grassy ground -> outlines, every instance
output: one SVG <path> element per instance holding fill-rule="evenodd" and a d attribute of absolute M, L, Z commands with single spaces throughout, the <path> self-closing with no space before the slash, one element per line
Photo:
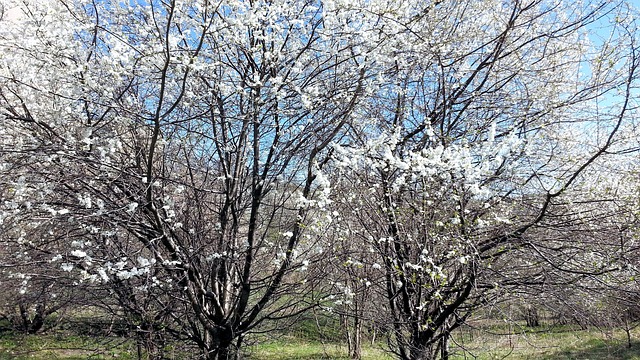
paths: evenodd
<path fill-rule="evenodd" d="M 640 331 L 632 334 L 639 341 L 632 341 L 632 347 L 628 348 L 624 332 L 620 330 L 572 330 L 566 329 L 545 329 L 534 331 L 505 331 L 501 329 L 492 334 L 484 330 L 465 329 L 457 333 L 452 348 L 452 359 L 458 360 L 465 359 L 487 360 L 492 359 L 548 359 L 640 360 Z M 86 359 L 136 359 L 135 347 L 129 342 L 121 338 L 99 339 L 63 333 L 25 336 L 6 333 L 0 336 L 0 360 L 9 359 L 25 360 L 30 359 L 42 360 L 55 359 L 75 360 Z M 325 342 L 294 336 L 283 336 L 276 340 L 263 341 L 248 348 L 246 358 L 258 360 L 310 359 L 348 359 L 346 347 L 336 340 Z M 365 360 L 382 359 L 392 359 L 376 346 L 366 346 L 363 356 Z M 189 354 L 168 352 L 169 359 L 189 359 Z"/>
<path fill-rule="evenodd" d="M 347 348 L 338 343 L 323 343 L 315 341 L 306 340 L 291 338 L 287 338 L 276 341 L 271 341 L 252 347 L 249 351 L 248 358 L 258 360 L 282 360 L 295 359 L 299 360 L 332 359 L 350 359 L 348 355 Z M 369 346 L 363 350 L 363 360 L 392 359 L 384 351 L 376 347 Z"/>
<path fill-rule="evenodd" d="M 562 328 L 555 329 L 540 329 L 524 331 L 515 331 L 511 334 L 492 334 L 482 330 L 462 330 L 456 338 L 457 343 L 452 350 L 456 352 L 452 359 L 476 359 L 480 360 L 499 359 L 535 359 L 616 360 L 640 360 L 640 342 L 632 340 L 630 349 L 628 346 L 625 333 L 621 330 L 608 329 L 604 330 L 581 330 Z M 632 335 L 637 338 L 640 334 L 637 332 Z"/>
<path fill-rule="evenodd" d="M 62 334 L 30 335 L 3 334 L 0 338 L 0 360 L 6 360 L 13 359 L 18 360 L 35 359 L 39 360 L 52 359 L 78 360 L 83 359 L 135 359 L 135 349 L 128 344 L 125 340 L 116 338 L 112 339 L 100 339 L 100 341 L 91 338 L 74 335 Z"/>

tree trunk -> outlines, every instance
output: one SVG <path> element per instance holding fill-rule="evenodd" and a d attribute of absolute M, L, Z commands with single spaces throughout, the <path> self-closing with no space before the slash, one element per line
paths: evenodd
<path fill-rule="evenodd" d="M 441 338 L 440 342 L 440 346 L 441 360 L 448 360 L 449 358 L 448 344 L 449 334 L 447 333 Z"/>
<path fill-rule="evenodd" d="M 353 338 L 351 329 L 349 325 L 349 317 L 345 314 L 341 314 L 340 316 L 340 320 L 343 328 L 345 332 L 345 336 L 347 344 L 348 353 L 351 355 L 352 354 L 353 344 Z"/>
<path fill-rule="evenodd" d="M 539 316 L 537 310 L 534 306 L 528 305 L 525 310 L 525 318 L 527 327 L 537 327 L 540 325 L 539 320 Z"/>
<path fill-rule="evenodd" d="M 362 337 L 361 334 L 361 321 L 360 317 L 356 315 L 355 319 L 354 317 L 353 338 L 352 344 L 350 355 L 352 359 L 361 359 L 362 354 L 361 347 L 362 349 L 361 342 Z"/>
<path fill-rule="evenodd" d="M 435 360 L 437 355 L 433 353 L 432 349 L 428 348 L 414 348 L 411 350 L 411 354 L 410 359 L 413 360 Z"/>
<path fill-rule="evenodd" d="M 631 330 L 632 328 L 629 319 L 628 314 L 626 314 L 624 318 L 624 329 L 626 334 L 627 340 L 627 347 L 630 349 L 632 347 L 631 334 Z"/>
<path fill-rule="evenodd" d="M 210 359 L 213 360 L 232 360 L 233 357 L 231 353 L 230 346 L 223 346 L 221 345 L 213 354 L 214 356 Z"/>
<path fill-rule="evenodd" d="M 23 303 L 19 303 L 19 307 L 21 322 L 21 330 L 26 333 L 31 334 L 35 334 L 43 327 L 44 323 L 45 315 L 44 311 L 44 306 L 40 304 L 36 305 L 34 314 L 32 319 L 30 316 L 28 309 Z"/>
<path fill-rule="evenodd" d="M 407 347 L 409 350 L 409 355 L 402 356 L 403 359 L 410 360 L 436 360 L 434 359 L 448 360 L 450 356 L 448 345 L 450 334 L 448 330 L 444 333 L 440 333 L 426 332 L 417 330 L 411 335 L 410 342 Z"/>
<path fill-rule="evenodd" d="M 237 350 L 234 346 L 233 341 L 234 340 L 233 333 L 230 328 L 225 328 L 225 329 L 209 335 L 208 338 L 211 340 L 209 344 L 209 350 L 205 349 L 205 358 L 211 360 L 232 360 L 237 359 Z"/>

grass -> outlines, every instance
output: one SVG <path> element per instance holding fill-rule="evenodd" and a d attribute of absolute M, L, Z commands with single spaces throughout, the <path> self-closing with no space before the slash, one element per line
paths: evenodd
<path fill-rule="evenodd" d="M 40 335 L 27 335 L 4 333 L 0 338 L 0 360 L 18 360 L 35 359 L 39 360 L 52 359 L 78 360 L 83 359 L 120 359 L 124 360 L 135 359 L 135 350 L 126 340 L 118 338 L 106 338 L 100 339 L 60 333 Z"/>
<path fill-rule="evenodd" d="M 632 346 L 628 349 L 625 335 L 622 330 L 583 330 L 566 328 L 535 329 L 515 329 L 511 327 L 486 327 L 482 329 L 467 328 L 457 332 L 451 344 L 452 360 L 471 359 L 485 360 L 502 359 L 561 359 L 640 360 L 640 340 L 632 342 Z M 36 335 L 22 335 L 5 332 L 0 334 L 0 359 L 32 360 L 59 359 L 71 360 L 90 359 L 136 359 L 135 345 L 123 338 L 101 338 L 82 336 L 65 331 L 61 332 Z M 337 338 L 321 342 L 296 332 L 276 339 L 265 340 L 246 349 L 247 359 L 260 360 L 274 360 L 295 359 L 304 360 L 327 359 L 349 359 L 346 347 Z M 363 359 L 367 360 L 392 358 L 381 349 L 368 344 L 363 351 Z M 188 354 L 169 353 L 168 358 L 189 358 Z M 633 339 L 640 339 L 640 330 L 633 334 Z"/>
<path fill-rule="evenodd" d="M 457 346 L 452 346 L 455 353 L 454 359 L 475 359 L 482 360 L 505 359 L 515 360 L 534 359 L 542 359 L 551 360 L 555 359 L 580 360 L 594 359 L 601 360 L 640 360 L 640 342 L 633 340 L 629 349 L 625 333 L 621 330 L 609 329 L 602 331 L 596 329 L 584 330 L 561 328 L 557 329 L 529 330 L 516 332 L 509 334 L 491 334 L 477 329 L 475 334 L 467 330 L 463 330 L 456 335 Z M 640 333 L 634 333 L 636 339 Z"/>
<path fill-rule="evenodd" d="M 275 341 L 271 341 L 252 347 L 249 351 L 248 358 L 255 360 L 282 360 L 293 359 L 300 360 L 333 359 L 350 359 L 346 347 L 339 343 L 325 343 L 309 340 L 293 338 L 285 338 Z M 363 350 L 363 360 L 388 359 L 392 359 L 383 350 L 369 346 Z"/>

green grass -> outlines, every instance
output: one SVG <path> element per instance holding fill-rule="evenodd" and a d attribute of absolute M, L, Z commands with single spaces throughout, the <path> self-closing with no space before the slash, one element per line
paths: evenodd
<path fill-rule="evenodd" d="M 476 333 L 461 331 L 456 338 L 459 346 L 452 349 L 456 353 L 453 359 L 475 359 L 482 360 L 503 359 L 503 358 L 516 360 L 531 359 L 541 359 L 552 360 L 556 359 L 579 360 L 640 360 L 640 342 L 632 341 L 631 348 L 628 348 L 625 333 L 621 330 L 612 330 L 600 331 L 596 329 L 588 330 L 548 329 L 547 331 L 533 330 L 520 331 L 509 335 L 494 335 L 480 331 L 475 331 Z M 633 336 L 637 338 L 640 334 L 636 332 Z M 466 353 L 463 353 L 462 348 L 466 349 Z"/>
<path fill-rule="evenodd" d="M 248 358 L 255 360 L 278 360 L 295 359 L 300 360 L 333 359 L 349 359 L 347 347 L 338 343 L 323 343 L 315 341 L 292 338 L 285 338 L 275 341 L 270 341 L 253 347 L 249 349 Z M 388 359 L 392 359 L 385 352 L 380 349 L 369 346 L 363 350 L 363 360 Z"/>
<path fill-rule="evenodd" d="M 634 332 L 632 346 L 628 349 L 625 335 L 622 330 L 579 330 L 566 327 L 536 330 L 508 327 L 488 326 L 482 329 L 471 329 L 467 328 L 457 332 L 451 344 L 452 360 L 471 359 L 485 360 L 500 359 L 522 359 L 640 360 L 640 331 Z M 67 332 L 62 332 L 27 336 L 5 332 L 0 334 L 0 359 L 34 360 L 62 359 L 69 360 L 92 359 L 136 359 L 135 347 L 132 342 L 121 338 L 95 338 L 80 336 Z M 276 339 L 267 338 L 245 349 L 247 359 L 260 360 L 275 360 L 294 359 L 305 360 L 328 359 L 349 359 L 346 346 L 337 339 L 320 341 L 310 338 L 308 333 L 301 334 L 296 331 L 289 335 L 281 336 Z M 363 353 L 363 359 L 368 360 L 393 358 L 379 348 L 366 343 Z M 188 354 L 170 351 L 168 359 L 189 358 Z"/>
<path fill-rule="evenodd" d="M 120 359 L 125 360 L 134 359 L 134 349 L 123 339 L 116 338 L 110 339 L 95 339 L 81 336 L 64 334 L 32 335 L 23 335 L 9 334 L 5 333 L 0 338 L 0 360 L 17 360 L 36 359 L 40 360 L 51 359 L 79 360 L 82 359 Z"/>

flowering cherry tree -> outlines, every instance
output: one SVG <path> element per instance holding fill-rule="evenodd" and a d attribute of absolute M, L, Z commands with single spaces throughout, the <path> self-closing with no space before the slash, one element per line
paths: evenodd
<path fill-rule="evenodd" d="M 3 184 L 0 223 L 7 270 L 19 260 L 39 259 L 38 277 L 59 273 L 79 286 L 108 289 L 109 302 L 127 313 L 141 346 L 151 356 L 160 356 L 167 333 L 196 345 L 205 359 L 228 359 L 236 354 L 249 332 L 328 301 L 337 287 L 344 298 L 358 296 L 346 281 L 324 281 L 323 263 L 334 258 L 362 269 L 332 274 L 358 274 L 357 287 L 385 299 L 381 313 L 391 326 L 390 349 L 403 359 L 446 358 L 449 333 L 518 272 L 502 259 L 536 243 L 524 240 L 543 223 L 590 166 L 611 149 L 628 117 L 637 64 L 633 25 L 622 4 L 610 2 L 512 1 L 271 0 L 168 1 L 6 0 L 0 22 L 0 171 Z M 597 40 L 586 31 L 602 24 L 612 18 L 611 37 Z M 351 256 L 328 257 L 347 241 Z M 602 135 L 591 139 L 584 134 L 591 127 Z M 26 274 L 11 270 L 13 278 Z"/>
<path fill-rule="evenodd" d="M 563 283 L 615 270 L 621 254 L 608 243 L 598 243 L 605 232 L 581 233 L 584 225 L 617 214 L 597 207 L 598 202 L 612 197 L 600 191 L 582 193 L 584 182 L 598 178 L 589 169 L 615 147 L 634 107 L 630 102 L 636 83 L 638 61 L 634 25 L 625 8 L 596 3 L 585 4 L 540 1 L 472 4 L 442 1 L 418 14 L 400 16 L 402 27 L 396 31 L 388 71 L 360 115 L 363 119 L 357 134 L 336 144 L 334 187 L 342 189 L 333 200 L 343 208 L 341 230 L 362 243 L 363 254 L 353 261 L 375 269 L 365 278 L 385 280 L 375 284 L 387 300 L 378 322 L 391 325 L 389 347 L 401 359 L 448 358 L 448 337 L 478 308 L 517 288 Z M 602 25 L 608 16 L 614 17 L 609 40 L 594 45 L 586 29 Z M 558 235 L 572 226 L 575 246 L 564 246 Z"/>
<path fill-rule="evenodd" d="M 161 328 L 197 344 L 205 358 L 222 359 L 230 358 L 246 333 L 266 320 L 283 318 L 314 305 L 313 281 L 305 276 L 321 253 L 308 213 L 324 206 L 323 194 L 329 190 L 320 169 L 326 160 L 330 143 L 345 132 L 363 95 L 368 74 L 366 56 L 353 48 L 360 42 L 359 25 L 350 25 L 337 18 L 341 9 L 331 10 L 319 2 L 169 1 L 132 2 L 110 1 L 9 1 L 4 8 L 11 15 L 3 17 L 0 46 L 6 55 L 0 66 L 0 96 L 3 181 L 9 190 L 3 197 L 2 223 L 13 230 L 54 226 L 62 230 L 44 234 L 40 239 L 20 237 L 29 251 L 48 254 L 50 262 L 82 283 L 112 286 L 122 308 L 138 317 L 137 326 L 149 353 L 157 350 L 155 334 Z M 5 232 L 7 241 L 15 241 L 13 233 Z"/>

